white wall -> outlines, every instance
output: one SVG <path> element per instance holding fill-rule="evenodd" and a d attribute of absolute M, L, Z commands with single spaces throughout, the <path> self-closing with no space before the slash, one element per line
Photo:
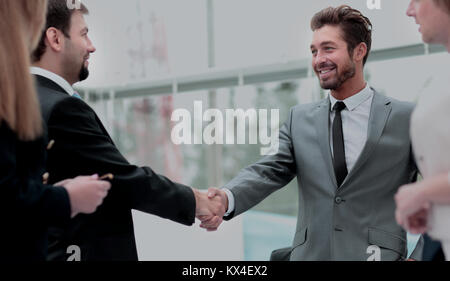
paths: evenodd
<path fill-rule="evenodd" d="M 197 220 L 195 225 L 190 227 L 179 224 L 162 218 L 137 211 L 133 211 L 133 215 L 138 253 L 140 261 L 244 261 L 243 234 L 242 222 L 241 217 L 237 217 L 231 221 L 223 223 L 217 232 L 209 232 L 199 227 L 199 221 Z"/>

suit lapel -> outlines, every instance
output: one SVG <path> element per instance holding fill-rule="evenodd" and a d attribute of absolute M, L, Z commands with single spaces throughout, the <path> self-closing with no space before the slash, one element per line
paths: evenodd
<path fill-rule="evenodd" d="M 39 75 L 34 75 L 35 78 L 38 84 L 42 87 L 47 88 L 66 96 L 70 97 L 70 95 L 61 87 L 58 84 L 47 78 Z M 114 143 L 112 139 L 105 128 L 100 119 L 92 108 L 86 103 L 85 103 L 88 108 L 94 113 L 96 122 L 99 126 L 102 131 L 108 138 L 110 142 L 114 145 Z M 45 117 L 45 120 L 48 120 L 48 117 Z"/>
<path fill-rule="evenodd" d="M 337 186 L 337 183 L 334 171 L 330 143 L 329 121 L 330 107 L 330 103 L 328 97 L 319 104 L 316 110 L 314 120 L 314 126 L 317 132 L 318 142 L 320 146 L 324 160 L 328 170 L 328 174 L 330 175 L 331 179 L 335 186 Z"/>
<path fill-rule="evenodd" d="M 391 112 L 392 108 L 390 100 L 383 96 L 374 92 L 374 94 L 371 108 L 371 112 L 369 118 L 368 131 L 368 135 L 366 143 L 362 151 L 353 168 L 348 175 L 341 186 L 341 187 L 345 185 L 347 181 L 351 180 L 351 179 L 369 158 L 374 149 L 378 143 L 381 136 L 385 127 L 387 121 Z"/>

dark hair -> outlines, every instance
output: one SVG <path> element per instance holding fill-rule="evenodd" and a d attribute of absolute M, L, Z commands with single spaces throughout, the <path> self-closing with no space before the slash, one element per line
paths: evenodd
<path fill-rule="evenodd" d="M 73 14 L 77 10 L 84 14 L 88 14 L 89 12 L 86 6 L 78 0 L 74 0 L 79 3 L 79 9 L 75 8 L 70 9 L 67 0 L 48 0 L 46 22 L 45 27 L 39 42 L 38 47 L 34 51 L 32 55 L 32 62 L 39 62 L 46 50 L 45 37 L 46 39 L 46 31 L 51 27 L 55 28 L 59 30 L 68 38 L 70 38 L 69 33 L 71 25 L 71 18 Z M 69 0 L 69 2 L 73 3 L 73 0 Z"/>
<path fill-rule="evenodd" d="M 444 8 L 446 13 L 450 15 L 450 0 L 434 0 L 435 4 L 437 4 L 439 6 Z"/>
<path fill-rule="evenodd" d="M 360 11 L 354 9 L 347 5 L 343 5 L 336 8 L 332 7 L 326 8 L 315 14 L 311 21 L 311 27 L 312 31 L 319 29 L 326 25 L 340 26 L 342 31 L 342 35 L 348 46 L 348 53 L 351 55 L 356 47 L 363 42 L 367 45 L 367 53 L 363 61 L 364 66 L 366 62 L 371 48 L 372 38 L 372 25 L 369 19 L 363 15 Z"/>

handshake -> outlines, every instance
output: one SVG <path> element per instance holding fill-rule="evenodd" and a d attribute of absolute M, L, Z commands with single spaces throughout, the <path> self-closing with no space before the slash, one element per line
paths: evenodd
<path fill-rule="evenodd" d="M 220 225 L 223 221 L 223 215 L 227 212 L 228 206 L 228 197 L 224 191 L 216 188 L 209 188 L 207 192 L 203 192 L 193 188 L 193 191 L 195 196 L 196 204 L 196 216 L 201 222 L 200 227 L 205 229 L 208 231 L 216 231 Z"/>

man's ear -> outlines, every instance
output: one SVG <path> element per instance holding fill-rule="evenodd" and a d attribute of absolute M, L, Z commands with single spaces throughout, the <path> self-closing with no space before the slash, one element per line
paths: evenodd
<path fill-rule="evenodd" d="M 64 39 L 64 34 L 59 30 L 53 27 L 51 27 L 47 29 L 45 33 L 46 41 L 47 46 L 55 52 L 59 52 L 63 49 Z"/>
<path fill-rule="evenodd" d="M 354 49 L 353 56 L 354 61 L 363 61 L 365 56 L 366 56 L 368 50 L 367 45 L 363 42 L 362 42 Z"/>

